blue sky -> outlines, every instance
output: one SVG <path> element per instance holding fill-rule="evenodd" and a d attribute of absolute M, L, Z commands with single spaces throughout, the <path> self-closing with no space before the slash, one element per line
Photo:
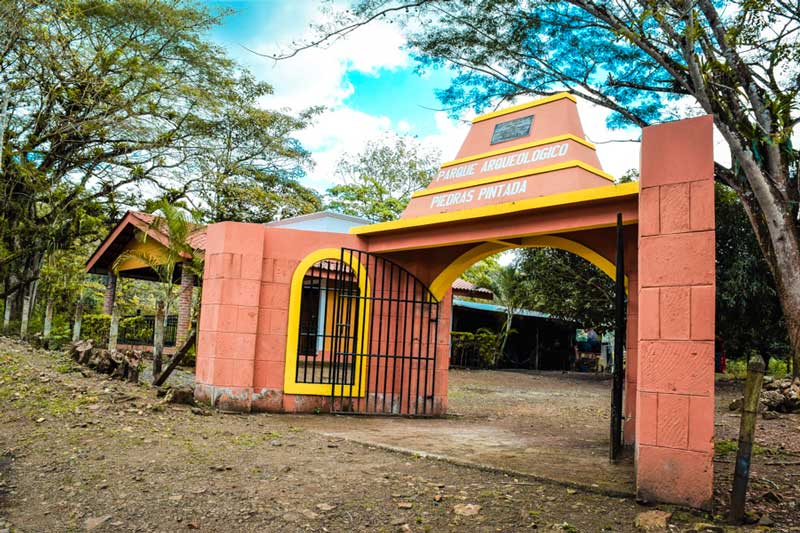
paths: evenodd
<path fill-rule="evenodd" d="M 440 151 L 443 162 L 453 158 L 465 136 L 471 116 L 465 114 L 460 121 L 450 119 L 435 96 L 435 90 L 447 87 L 451 75 L 448 70 L 433 70 L 421 74 L 416 72 L 416 64 L 405 47 L 405 39 L 398 25 L 376 22 L 354 32 L 346 39 L 327 47 L 308 50 L 291 59 L 278 62 L 253 54 L 246 48 L 269 54 L 289 49 L 292 41 L 302 41 L 310 36 L 309 26 L 324 20 L 314 0 L 212 0 L 210 4 L 217 7 L 234 9 L 236 13 L 225 18 L 223 25 L 212 32 L 211 37 L 226 48 L 230 54 L 254 72 L 257 78 L 271 83 L 276 93 L 260 102 L 265 108 L 295 111 L 322 104 L 327 109 L 311 126 L 298 134 L 298 138 L 312 154 L 315 163 L 303 183 L 322 191 L 336 183 L 336 162 L 347 154 L 358 153 L 368 141 L 388 135 L 411 135 Z M 612 143 L 598 145 L 598 153 L 605 169 L 615 175 L 620 175 L 630 168 L 638 166 L 638 143 Z M 609 132 L 605 127 L 606 111 L 584 102 L 578 104 L 587 137 L 594 142 L 633 137 L 629 132 Z M 348 0 L 341 0 L 337 5 L 345 6 Z"/>
<path fill-rule="evenodd" d="M 322 191 L 333 184 L 335 164 L 345 153 L 357 153 L 367 141 L 388 134 L 411 135 L 440 150 L 444 159 L 452 158 L 465 132 L 465 122 L 449 120 L 444 112 L 435 112 L 442 107 L 434 91 L 448 86 L 450 72 L 443 69 L 417 73 L 416 64 L 405 49 L 403 36 L 395 25 L 376 24 L 357 32 L 351 37 L 328 48 L 309 50 L 293 58 L 278 63 L 251 53 L 247 48 L 265 53 L 272 53 L 289 48 L 291 42 L 308 36 L 309 24 L 321 20 L 316 1 L 242 0 L 210 2 L 213 6 L 232 9 L 237 12 L 226 17 L 223 25 L 212 32 L 211 37 L 254 72 L 258 78 L 272 83 L 275 94 L 261 102 L 266 107 L 296 111 L 314 105 L 325 105 L 327 110 L 308 131 L 301 132 L 299 138 L 314 156 L 317 165 L 310 170 L 306 183 Z"/>

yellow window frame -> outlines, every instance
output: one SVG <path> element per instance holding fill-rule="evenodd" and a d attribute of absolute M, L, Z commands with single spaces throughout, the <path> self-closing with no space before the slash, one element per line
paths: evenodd
<path fill-rule="evenodd" d="M 325 248 L 313 252 L 305 257 L 295 269 L 291 282 L 284 379 L 284 393 L 292 394 L 364 397 L 366 385 L 366 370 L 367 358 L 363 357 L 369 345 L 369 337 L 371 312 L 370 295 L 370 286 L 366 270 L 350 252 L 335 248 Z M 303 280 L 309 269 L 319 262 L 325 260 L 342 261 L 348 265 L 357 278 L 362 304 L 359 314 L 358 328 L 364 333 L 358 337 L 357 350 L 357 374 L 361 376 L 356 385 L 339 385 L 312 383 L 300 383 L 296 382 L 297 359 Z"/>

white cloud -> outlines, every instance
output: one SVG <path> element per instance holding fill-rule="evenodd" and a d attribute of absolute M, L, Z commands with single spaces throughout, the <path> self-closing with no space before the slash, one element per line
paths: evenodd
<path fill-rule="evenodd" d="M 628 170 L 632 168 L 639 169 L 639 159 L 641 130 L 634 128 L 611 130 L 606 125 L 606 120 L 611 112 L 600 106 L 579 98 L 578 103 L 578 110 L 586 138 L 596 144 L 598 157 L 604 170 L 615 177 L 620 177 Z"/>
<path fill-rule="evenodd" d="M 291 49 L 292 41 L 301 42 L 312 35 L 308 32 L 309 24 L 321 22 L 320 14 L 314 2 L 285 2 L 264 21 L 264 35 L 269 35 L 269 40 L 255 39 L 224 43 L 237 60 L 244 64 L 260 79 L 272 83 L 275 94 L 261 99 L 264 108 L 287 110 L 293 113 L 312 106 L 325 106 L 325 110 L 310 127 L 298 133 L 298 138 L 311 153 L 315 164 L 304 181 L 308 185 L 322 191 L 334 183 L 333 174 L 336 164 L 343 153 L 358 153 L 368 141 L 388 131 L 408 132 L 412 125 L 402 122 L 394 126 L 388 117 L 370 115 L 346 106 L 344 102 L 355 90 L 347 80 L 347 73 L 354 71 L 377 76 L 381 71 L 407 67 L 411 60 L 402 48 L 406 41 L 397 25 L 379 22 L 368 25 L 328 46 L 310 48 L 289 59 L 276 61 L 255 54 L 247 49 L 267 55 Z"/>
<path fill-rule="evenodd" d="M 460 121 L 453 120 L 448 117 L 446 112 L 440 111 L 436 111 L 434 115 L 437 133 L 423 137 L 421 140 L 424 144 L 437 148 L 441 153 L 443 162 L 454 159 L 469 130 L 471 115 L 464 115 Z"/>

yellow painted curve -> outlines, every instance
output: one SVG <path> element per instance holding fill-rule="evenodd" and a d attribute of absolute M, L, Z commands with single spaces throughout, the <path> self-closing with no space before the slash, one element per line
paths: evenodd
<path fill-rule="evenodd" d="M 470 266 L 480 260 L 499 252 L 514 248 L 556 248 L 570 252 L 583 258 L 595 265 L 613 280 L 616 280 L 616 267 L 613 263 L 592 249 L 584 245 L 566 238 L 548 235 L 523 238 L 520 245 L 503 245 L 495 243 L 487 243 L 477 246 L 461 255 L 438 275 L 430 285 L 430 291 L 437 299 L 441 301 L 455 280 Z M 628 279 L 626 275 L 625 281 L 626 293 L 628 289 Z"/>
<path fill-rule="evenodd" d="M 313 252 L 305 257 L 295 269 L 291 282 L 284 376 L 284 392 L 291 394 L 322 395 L 341 395 L 344 389 L 347 396 L 362 397 L 365 391 L 366 358 L 360 356 L 357 364 L 361 367 L 359 384 L 351 393 L 349 385 L 337 385 L 335 389 L 329 384 L 296 383 L 297 359 L 303 280 L 307 271 L 317 263 L 324 260 L 343 260 L 357 276 L 357 281 L 361 296 L 370 296 L 370 286 L 365 269 L 350 252 L 343 252 L 338 248 L 325 248 Z M 369 326 L 371 312 L 369 300 L 364 298 L 359 319 L 364 334 L 360 336 L 356 354 L 363 355 L 369 344 Z"/>

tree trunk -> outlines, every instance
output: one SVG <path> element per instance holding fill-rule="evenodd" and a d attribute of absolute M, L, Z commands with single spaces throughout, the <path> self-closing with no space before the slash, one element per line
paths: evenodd
<path fill-rule="evenodd" d="M 52 296 L 48 296 L 46 303 L 45 314 L 44 318 L 43 331 L 43 338 L 45 342 L 45 345 L 47 345 L 52 329 L 52 322 L 54 307 L 54 301 Z"/>
<path fill-rule="evenodd" d="M 158 301 L 157 304 L 154 325 L 153 367 L 153 376 L 158 376 L 162 370 L 162 357 L 164 345 L 164 332 L 165 310 L 165 305 L 163 301 Z"/>
<path fill-rule="evenodd" d="M 75 311 L 74 323 L 73 328 L 72 341 L 76 342 L 80 340 L 83 309 L 83 295 L 81 292 Z"/>
<path fill-rule="evenodd" d="M 13 304 L 13 300 L 15 295 L 13 293 L 6 296 L 4 306 L 3 330 L 3 335 L 8 335 L 9 331 L 9 326 L 11 317 L 11 313 Z"/>
<path fill-rule="evenodd" d="M 33 285 L 29 284 L 28 286 L 23 288 L 23 298 L 20 325 L 20 339 L 25 340 L 27 339 L 29 321 L 33 289 Z"/>
<path fill-rule="evenodd" d="M 196 339 L 196 330 L 192 329 L 189 333 L 187 338 L 184 343 L 176 352 L 167 365 L 163 372 L 162 372 L 157 375 L 154 372 L 154 379 L 153 384 L 156 386 L 162 386 L 172 372 L 180 363 L 195 343 Z"/>

